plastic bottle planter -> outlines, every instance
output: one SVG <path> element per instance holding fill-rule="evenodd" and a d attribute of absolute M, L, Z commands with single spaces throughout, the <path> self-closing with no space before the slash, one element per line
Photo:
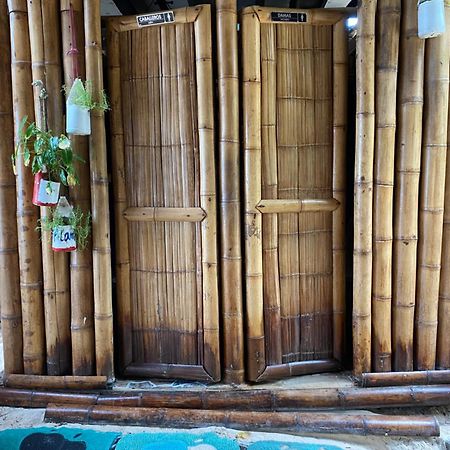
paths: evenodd
<path fill-rule="evenodd" d="M 41 172 L 35 173 L 34 182 L 33 198 L 32 200 L 33 204 L 37 206 L 53 206 L 57 205 L 59 197 L 60 187 L 60 183 L 51 181 L 44 179 L 44 174 Z"/>
<path fill-rule="evenodd" d="M 87 109 L 81 106 L 67 102 L 66 129 L 67 134 L 82 135 L 91 135 L 91 130 L 90 111 Z"/>
<path fill-rule="evenodd" d="M 436 37 L 444 33 L 446 28 L 445 19 L 445 13 L 444 0 L 419 0 L 418 5 L 418 36 L 423 39 Z"/>
<path fill-rule="evenodd" d="M 55 227 L 52 232 L 52 247 L 53 251 L 58 252 L 70 252 L 76 250 L 77 247 L 75 233 L 71 225 L 64 225 Z"/>

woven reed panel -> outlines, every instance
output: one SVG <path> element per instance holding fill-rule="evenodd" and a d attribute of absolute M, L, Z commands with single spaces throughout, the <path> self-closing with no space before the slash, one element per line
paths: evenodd
<path fill-rule="evenodd" d="M 333 123 L 333 67 L 332 52 L 333 26 L 295 26 L 261 23 L 262 131 L 262 197 L 266 199 L 332 199 L 333 143 L 332 129 Z M 268 364 L 275 364 L 331 358 L 333 353 L 332 338 L 333 265 L 332 256 L 332 212 L 307 212 L 302 213 L 264 214 L 263 219 L 263 267 L 266 347 Z M 281 322 L 281 362 L 275 350 L 277 345 L 271 338 L 270 316 L 275 297 L 279 298 Z"/>
<path fill-rule="evenodd" d="M 193 23 L 161 26 L 120 33 L 121 66 L 127 198 L 129 207 L 200 207 L 197 120 L 194 35 Z M 129 223 L 132 313 L 133 361 L 140 363 L 200 364 L 199 349 L 202 344 L 202 281 L 200 223 L 174 222 L 138 222 Z M 177 40 L 184 43 L 181 55 L 177 50 Z M 181 90 L 186 91 L 186 85 L 190 95 L 181 95 Z"/>

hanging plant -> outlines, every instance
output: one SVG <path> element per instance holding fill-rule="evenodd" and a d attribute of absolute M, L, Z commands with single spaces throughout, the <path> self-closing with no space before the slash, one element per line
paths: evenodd
<path fill-rule="evenodd" d="M 51 232 L 52 249 L 57 252 L 68 252 L 76 250 L 84 250 L 88 245 L 91 226 L 91 212 L 85 213 L 78 206 L 74 208 L 70 206 L 65 197 L 61 197 L 57 207 L 53 210 L 51 207 L 47 216 L 39 220 L 38 230 Z"/>
<path fill-rule="evenodd" d="M 42 131 L 35 123 L 27 124 L 27 117 L 24 117 L 20 125 L 19 132 L 19 139 L 12 158 L 14 173 L 16 173 L 16 162 L 19 155 L 23 155 L 23 162 L 26 167 L 31 166 L 32 173 L 35 175 L 35 186 L 33 196 L 33 204 L 41 206 L 53 206 L 57 204 L 59 196 L 60 183 L 69 186 L 73 186 L 79 183 L 74 166 L 76 160 L 82 161 L 83 160 L 74 154 L 68 137 L 62 134 L 59 136 L 54 136 L 51 131 Z"/>
<path fill-rule="evenodd" d="M 104 111 L 109 109 L 107 98 L 105 92 L 101 91 L 99 96 L 101 101 L 95 102 L 92 93 L 92 83 L 88 81 L 84 83 L 80 78 L 76 78 L 71 88 L 68 93 L 66 92 L 67 97 L 66 106 L 66 131 L 68 134 L 83 135 L 88 135 L 91 133 L 90 116 L 90 111 L 95 109 Z"/>

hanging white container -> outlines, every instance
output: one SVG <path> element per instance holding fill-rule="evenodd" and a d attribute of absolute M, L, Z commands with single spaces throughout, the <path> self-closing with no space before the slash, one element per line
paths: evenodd
<path fill-rule="evenodd" d="M 47 180 L 43 178 L 43 172 L 39 172 L 35 174 L 34 181 L 34 185 L 32 203 L 37 206 L 54 206 L 58 203 L 60 188 L 60 183 Z"/>
<path fill-rule="evenodd" d="M 77 78 L 72 85 L 66 103 L 66 130 L 67 134 L 82 135 L 90 135 L 91 133 L 90 109 L 88 104 L 89 96 L 81 79 Z"/>
<path fill-rule="evenodd" d="M 58 252 L 70 252 L 76 250 L 77 246 L 75 233 L 71 225 L 65 225 L 61 226 L 58 226 L 53 229 L 52 236 L 52 247 L 53 251 Z"/>
<path fill-rule="evenodd" d="M 423 39 L 436 37 L 444 33 L 446 28 L 445 19 L 445 11 L 444 0 L 419 0 L 418 5 L 418 36 Z"/>

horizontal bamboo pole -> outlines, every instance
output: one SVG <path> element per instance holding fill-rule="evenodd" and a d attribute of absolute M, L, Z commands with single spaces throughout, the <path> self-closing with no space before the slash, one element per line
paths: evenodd
<path fill-rule="evenodd" d="M 363 373 L 359 379 L 359 384 L 364 387 L 374 387 L 397 386 L 420 385 L 443 384 L 450 384 L 450 370 L 431 370 L 429 371 L 397 372 L 371 373 Z"/>
<path fill-rule="evenodd" d="M 124 218 L 129 221 L 163 222 L 201 222 L 206 216 L 205 211 L 201 208 L 197 208 L 193 207 L 191 208 L 147 207 L 132 207 L 126 209 L 123 213 Z"/>
<path fill-rule="evenodd" d="M 51 404 L 46 409 L 45 417 L 47 421 L 60 421 L 92 424 L 97 423 L 129 424 L 147 426 L 166 426 L 188 428 L 202 426 L 224 426 L 242 430 L 285 430 L 290 432 L 341 433 L 365 435 L 415 436 L 439 436 L 440 432 L 439 424 L 434 417 L 420 416 L 410 416 L 406 417 L 375 415 L 350 415 L 330 413 L 254 412 L 169 409 L 118 407 L 110 406 L 66 406 Z"/>
<path fill-rule="evenodd" d="M 340 203 L 335 199 L 266 199 L 262 199 L 257 205 L 257 209 L 262 213 L 292 213 L 334 211 L 339 207 Z"/>
<path fill-rule="evenodd" d="M 9 388 L 26 389 L 56 389 L 79 390 L 92 390 L 105 389 L 107 386 L 107 378 L 104 376 L 46 376 L 32 375 L 10 374 L 5 376 L 3 381 L 5 386 Z"/>
<path fill-rule="evenodd" d="M 116 391 L 89 393 L 60 392 L 4 388 L 0 388 L 0 405 L 33 408 L 44 408 L 51 403 L 79 405 L 100 405 L 137 407 L 148 407 L 225 410 L 269 411 L 290 410 L 357 409 L 373 409 L 391 407 L 446 406 L 450 405 L 450 385 L 362 388 L 355 387 L 345 388 L 307 389 L 290 390 L 282 389 L 256 389 L 186 390 L 126 392 Z"/>

